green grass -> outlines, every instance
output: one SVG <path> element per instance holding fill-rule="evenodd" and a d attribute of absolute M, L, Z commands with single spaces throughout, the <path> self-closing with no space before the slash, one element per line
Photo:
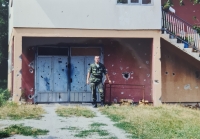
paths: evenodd
<path fill-rule="evenodd" d="M 59 116 L 66 117 L 70 117 L 74 116 L 79 117 L 83 116 L 81 117 L 91 118 L 95 117 L 95 113 L 94 112 L 90 110 L 85 107 L 79 106 L 63 106 L 58 108 L 57 108 L 56 112 Z"/>
<path fill-rule="evenodd" d="M 69 126 L 71 127 L 61 128 L 62 130 L 66 130 L 75 131 L 80 129 L 76 127 L 73 127 Z"/>
<path fill-rule="evenodd" d="M 107 126 L 106 124 L 96 122 L 94 123 L 93 123 L 89 126 L 94 127 Z"/>
<path fill-rule="evenodd" d="M 117 106 L 103 107 L 99 110 L 104 114 L 105 114 L 114 121 L 118 123 L 114 125 L 124 130 L 131 135 L 131 138 L 136 139 L 193 139 L 199 139 L 200 137 L 200 123 L 200 111 L 198 110 L 194 110 L 179 106 L 180 105 L 163 105 L 159 107 L 147 106 Z"/>
<path fill-rule="evenodd" d="M 109 134 L 107 130 L 103 130 L 98 128 L 94 128 L 94 129 L 83 130 L 76 134 L 75 133 L 75 137 L 83 137 L 81 138 L 85 137 L 95 134 L 95 133 L 99 135 L 100 136 L 108 136 Z"/>
<path fill-rule="evenodd" d="M 46 130 L 38 129 L 27 126 L 24 126 L 21 124 L 17 125 L 12 125 L 2 130 L 0 130 L 0 138 L 4 138 L 9 137 L 16 134 L 27 136 L 35 136 L 33 137 L 40 135 L 45 135 L 50 131 Z"/>
<path fill-rule="evenodd" d="M 13 120 L 28 119 L 40 119 L 45 112 L 43 108 L 39 106 L 35 105 L 19 105 L 15 103 L 11 102 L 8 102 L 1 107 L 0 108 L 0 119 L 9 119 Z"/>

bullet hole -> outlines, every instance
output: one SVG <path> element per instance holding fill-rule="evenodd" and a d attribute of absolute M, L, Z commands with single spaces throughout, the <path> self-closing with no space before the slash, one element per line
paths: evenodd
<path fill-rule="evenodd" d="M 115 81 L 112 82 L 115 83 Z"/>
<path fill-rule="evenodd" d="M 110 54 L 107 55 L 110 56 Z"/>
<path fill-rule="evenodd" d="M 155 83 L 159 83 L 159 80 L 154 80 Z"/>
<path fill-rule="evenodd" d="M 129 69 L 129 67 L 126 67 L 126 69 Z"/>
<path fill-rule="evenodd" d="M 111 74 L 116 75 L 116 73 L 114 72 Z"/>
<path fill-rule="evenodd" d="M 120 70 L 123 70 L 123 67 L 120 67 Z"/>
<path fill-rule="evenodd" d="M 64 71 L 64 69 L 61 70 Z"/>
<path fill-rule="evenodd" d="M 196 86 L 195 89 L 198 89 L 200 87 Z"/>
<path fill-rule="evenodd" d="M 58 75 L 60 75 L 59 73 Z"/>
<path fill-rule="evenodd" d="M 75 68 L 77 68 L 76 66 Z"/>
<path fill-rule="evenodd" d="M 130 78 L 133 79 L 133 77 Z"/>
<path fill-rule="evenodd" d="M 150 77 L 150 74 L 147 74 L 147 77 Z"/>
<path fill-rule="evenodd" d="M 30 92 L 33 92 L 33 88 L 32 89 L 31 87 Z"/>
<path fill-rule="evenodd" d="M 179 89 L 179 87 L 176 88 Z"/>
<path fill-rule="evenodd" d="M 146 81 L 146 79 L 143 80 Z"/>
<path fill-rule="evenodd" d="M 28 72 L 33 73 L 33 70 L 31 69 L 28 70 L 30 71 Z"/>
<path fill-rule="evenodd" d="M 28 95 L 29 100 L 30 99 L 33 99 L 34 97 L 34 95 Z"/>
<path fill-rule="evenodd" d="M 62 63 L 62 61 L 58 61 L 58 63 Z"/>
<path fill-rule="evenodd" d="M 22 59 L 22 55 L 20 55 L 19 57 L 20 61 Z"/>
<path fill-rule="evenodd" d="M 90 63 L 87 65 L 90 66 Z"/>
<path fill-rule="evenodd" d="M 190 84 L 186 84 L 184 87 L 185 90 L 191 90 Z"/>
<path fill-rule="evenodd" d="M 49 66 L 48 67 L 49 69 Z"/>
<path fill-rule="evenodd" d="M 196 78 L 199 78 L 200 74 L 199 75 L 199 71 L 196 71 L 195 74 Z"/>
<path fill-rule="evenodd" d="M 132 74 L 134 74 L 133 70 L 131 73 Z"/>
<path fill-rule="evenodd" d="M 34 61 L 33 61 L 31 62 L 30 62 L 28 66 L 32 68 L 33 70 L 34 68 Z M 38 66 L 38 68 L 39 68 L 39 67 Z"/>
<path fill-rule="evenodd" d="M 123 78 L 127 80 L 130 78 L 130 73 L 126 72 L 125 72 L 123 73 L 122 74 Z"/>
<path fill-rule="evenodd" d="M 166 75 L 168 75 L 168 72 L 165 72 Z"/>
<path fill-rule="evenodd" d="M 175 73 L 172 73 L 173 76 L 175 76 Z"/>
<path fill-rule="evenodd" d="M 114 66 L 113 64 L 112 67 Z"/>
<path fill-rule="evenodd" d="M 146 64 L 149 64 L 149 61 L 146 61 Z"/>
<path fill-rule="evenodd" d="M 43 78 L 43 76 L 40 77 Z"/>
<path fill-rule="evenodd" d="M 143 68 L 141 66 L 138 68 Z"/>
<path fill-rule="evenodd" d="M 22 88 L 23 87 L 18 88 L 21 90 Z"/>
<path fill-rule="evenodd" d="M 146 53 L 145 54 L 146 56 Z"/>
<path fill-rule="evenodd" d="M 124 94 L 124 92 L 121 92 L 121 94 Z"/>

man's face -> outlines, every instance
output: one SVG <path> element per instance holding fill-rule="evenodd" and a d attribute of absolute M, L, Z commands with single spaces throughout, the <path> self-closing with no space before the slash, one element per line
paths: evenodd
<path fill-rule="evenodd" d="M 94 61 L 95 59 L 95 63 L 99 63 L 100 61 L 100 57 L 99 56 L 95 56 Z"/>

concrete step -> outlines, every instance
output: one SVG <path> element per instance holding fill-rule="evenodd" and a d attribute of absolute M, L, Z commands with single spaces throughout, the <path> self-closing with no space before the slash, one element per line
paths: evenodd
<path fill-rule="evenodd" d="M 194 58 L 199 59 L 199 53 L 195 52 L 192 52 L 191 54 Z"/>
<path fill-rule="evenodd" d="M 178 43 L 177 42 L 177 39 L 170 39 L 170 42 L 174 44 Z"/>
<path fill-rule="evenodd" d="M 184 49 L 184 44 L 182 43 L 176 43 L 176 46 L 182 50 Z"/>
<path fill-rule="evenodd" d="M 192 51 L 192 48 L 183 48 L 183 52 L 184 51 L 189 54 L 191 55 Z"/>
<path fill-rule="evenodd" d="M 170 38 L 169 39 L 169 34 L 164 34 L 160 35 L 163 36 L 161 37 L 168 41 Z"/>

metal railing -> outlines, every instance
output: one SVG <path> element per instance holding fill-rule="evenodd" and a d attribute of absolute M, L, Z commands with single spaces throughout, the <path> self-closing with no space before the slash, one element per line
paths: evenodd
<path fill-rule="evenodd" d="M 186 48 L 189 47 L 193 48 L 197 51 L 199 52 L 200 50 L 200 37 L 196 30 L 193 27 L 193 26 L 188 23 L 172 13 L 168 12 L 165 12 L 162 8 L 162 28 L 163 34 L 165 30 L 172 38 L 178 39 L 177 40 L 177 42 L 180 43 L 184 43 Z"/>
<path fill-rule="evenodd" d="M 141 85 L 129 84 L 113 84 L 105 83 L 104 86 L 105 96 L 103 97 L 108 97 L 109 95 L 109 98 L 107 102 L 111 104 L 112 102 L 112 97 L 114 98 L 118 96 L 116 94 L 120 95 L 119 94 L 119 92 L 123 91 L 127 92 L 125 91 L 129 92 L 127 91 L 135 92 L 132 90 L 140 90 L 137 92 L 140 92 L 141 96 L 140 95 L 140 100 L 145 99 L 145 85 Z M 121 99 L 130 99 L 130 96 L 126 97 L 122 97 Z M 112 96 L 113 95 L 115 96 Z"/>

